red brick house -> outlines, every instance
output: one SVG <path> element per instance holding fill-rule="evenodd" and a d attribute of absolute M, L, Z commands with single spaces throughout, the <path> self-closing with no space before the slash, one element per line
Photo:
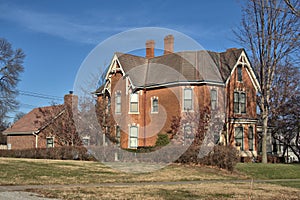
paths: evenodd
<path fill-rule="evenodd" d="M 2 133 L 7 136 L 7 145 L 8 149 L 21 149 L 44 148 L 50 148 L 57 147 L 65 145 L 71 145 L 69 139 L 64 135 L 58 135 L 64 133 L 57 133 L 58 130 L 61 130 L 65 123 L 69 123 L 68 130 L 76 130 L 73 123 L 66 122 L 66 116 L 73 105 L 77 106 L 78 98 L 77 96 L 71 93 L 64 96 L 64 105 L 58 105 L 43 107 L 36 108 L 31 111 L 16 122 Z M 77 140 L 77 144 L 81 143 L 81 139 Z"/>
<path fill-rule="evenodd" d="M 104 131 L 114 136 L 122 148 L 135 148 L 155 145 L 158 133 L 166 133 L 170 131 L 172 118 L 188 112 L 194 112 L 203 107 L 209 107 L 210 111 L 220 110 L 225 124 L 219 135 L 219 142 L 236 146 L 241 149 L 242 156 L 252 156 L 257 154 L 257 135 L 256 94 L 260 88 L 255 74 L 244 49 L 229 49 L 225 52 L 187 51 L 174 53 L 174 37 L 170 35 L 164 38 L 164 55 L 155 56 L 154 41 L 150 40 L 146 42 L 146 57 L 137 56 L 131 54 L 115 53 L 105 76 L 105 83 L 95 93 L 98 99 L 98 104 L 107 103 L 107 112 L 114 118 L 104 126 Z M 191 123 L 183 126 L 183 133 L 191 130 Z"/>

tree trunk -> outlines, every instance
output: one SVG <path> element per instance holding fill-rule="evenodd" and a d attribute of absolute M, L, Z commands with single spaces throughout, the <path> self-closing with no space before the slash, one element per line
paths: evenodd
<path fill-rule="evenodd" d="M 267 141 L 268 125 L 268 119 L 267 115 L 268 115 L 267 111 L 264 111 L 267 113 L 263 113 L 263 125 L 262 130 L 263 128 L 262 141 L 262 163 L 267 163 Z"/>

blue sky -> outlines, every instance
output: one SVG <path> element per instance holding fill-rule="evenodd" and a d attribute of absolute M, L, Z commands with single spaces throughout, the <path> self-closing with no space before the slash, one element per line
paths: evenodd
<path fill-rule="evenodd" d="M 24 66 L 26 71 L 20 76 L 21 80 L 18 87 L 21 91 L 27 91 L 61 97 L 73 88 L 75 78 L 80 66 L 89 53 L 101 42 L 110 37 L 121 32 L 136 28 L 147 27 L 160 27 L 172 29 L 183 33 L 194 39 L 207 50 L 222 51 L 232 47 L 240 47 L 233 39 L 232 29 L 239 25 L 241 16 L 241 5 L 244 1 L 233 0 L 163 1 L 103 1 L 89 0 L 85 1 L 63 0 L 0 0 L 0 37 L 5 38 L 16 48 L 22 48 L 26 55 Z M 29 112 L 33 106 L 37 107 L 51 105 L 51 100 L 21 95 L 17 98 L 21 104 L 20 111 Z M 61 104 L 62 101 L 55 101 Z"/>

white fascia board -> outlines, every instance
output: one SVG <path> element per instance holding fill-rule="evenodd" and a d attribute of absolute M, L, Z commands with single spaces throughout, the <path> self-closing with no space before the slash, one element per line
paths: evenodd
<path fill-rule="evenodd" d="M 235 70 L 238 65 L 243 64 L 245 63 L 240 62 L 241 57 L 245 57 L 246 59 L 246 64 L 244 66 L 248 67 L 246 68 L 249 75 L 250 79 L 252 83 L 255 88 L 256 91 L 260 91 L 260 86 L 258 82 L 257 78 L 251 66 L 247 56 L 246 55 L 244 51 L 242 51 L 236 63 L 231 71 L 230 75 L 227 79 L 225 83 L 226 87 Z M 249 69 L 249 73 L 248 71 Z"/>

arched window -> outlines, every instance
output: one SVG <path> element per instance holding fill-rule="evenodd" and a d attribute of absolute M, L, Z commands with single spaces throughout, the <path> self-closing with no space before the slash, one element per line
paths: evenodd
<path fill-rule="evenodd" d="M 158 113 L 158 99 L 159 98 L 156 97 L 152 98 L 152 107 L 151 112 L 154 113 Z"/>

